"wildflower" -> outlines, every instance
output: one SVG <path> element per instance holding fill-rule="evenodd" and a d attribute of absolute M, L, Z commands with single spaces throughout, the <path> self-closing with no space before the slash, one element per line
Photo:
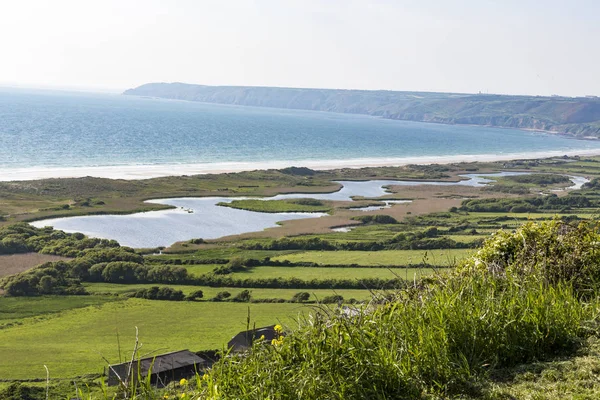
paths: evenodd
<path fill-rule="evenodd" d="M 188 383 L 187 379 L 183 378 L 182 378 L 179 383 L 182 386 L 184 386 L 188 384 Z"/>
<path fill-rule="evenodd" d="M 208 380 L 208 378 L 209 378 L 207 374 L 203 374 L 202 376 L 202 380 Z"/>
<path fill-rule="evenodd" d="M 263 341 L 265 340 L 265 336 L 263 335 L 261 335 L 258 340 L 262 342 Z"/>
<path fill-rule="evenodd" d="M 271 345 L 276 346 L 278 346 L 282 344 L 283 342 L 283 338 L 282 336 L 278 338 L 275 338 L 271 341 Z"/>
<path fill-rule="evenodd" d="M 274 326 L 274 330 L 279 334 L 281 334 L 283 331 L 283 329 L 281 325 L 278 324 Z"/>

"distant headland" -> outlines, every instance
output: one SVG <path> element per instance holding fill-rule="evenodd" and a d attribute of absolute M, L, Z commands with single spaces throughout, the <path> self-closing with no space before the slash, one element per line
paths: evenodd
<path fill-rule="evenodd" d="M 347 113 L 369 115 L 392 119 L 449 124 L 461 124 L 537 130 L 553 133 L 571 135 L 578 138 L 600 138 L 600 97 L 522 96 L 510 95 L 388 91 L 384 90 L 356 90 L 229 86 L 210 86 L 180 83 L 149 83 L 127 90 L 123 94 L 210 103 Z"/>

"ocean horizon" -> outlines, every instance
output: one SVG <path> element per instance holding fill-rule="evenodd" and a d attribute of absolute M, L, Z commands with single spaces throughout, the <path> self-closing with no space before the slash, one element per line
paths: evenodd
<path fill-rule="evenodd" d="M 568 137 L 533 131 L 475 126 L 447 125 L 386 119 L 364 115 L 213 104 L 106 94 L 23 89 L 0 88 L 0 181 L 25 180 L 48 178 L 93 176 L 120 179 L 142 179 L 160 176 L 201 174 L 302 166 L 318 169 L 348 168 L 471 161 L 490 161 L 570 155 L 587 155 L 600 154 L 600 141 L 578 140 Z"/>

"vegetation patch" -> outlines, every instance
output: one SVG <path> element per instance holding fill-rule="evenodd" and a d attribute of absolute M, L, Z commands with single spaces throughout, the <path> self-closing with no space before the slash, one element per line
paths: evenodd
<path fill-rule="evenodd" d="M 498 198 L 480 199 L 464 200 L 460 208 L 461 211 L 476 212 L 501 212 L 526 213 L 544 211 L 567 211 L 573 208 L 587 208 L 600 206 L 600 199 L 579 194 L 571 194 L 566 196 L 560 197 L 555 194 L 550 194 L 545 196 L 541 196 L 524 198 Z"/>
<path fill-rule="evenodd" d="M 548 174 L 525 174 L 521 175 L 504 176 L 502 179 L 513 182 L 525 184 L 536 185 L 541 186 L 559 184 L 570 184 L 570 178 L 566 176 L 562 175 Z"/>
<path fill-rule="evenodd" d="M 396 219 L 388 215 L 366 215 L 362 216 L 351 217 L 354 220 L 359 221 L 365 224 L 397 224 L 398 222 Z"/>
<path fill-rule="evenodd" d="M 332 207 L 329 202 L 306 198 L 308 199 L 264 200 L 252 199 L 236 200 L 229 202 L 221 202 L 216 205 L 251 211 L 269 213 L 296 212 L 314 212 L 327 213 L 332 211 Z"/>

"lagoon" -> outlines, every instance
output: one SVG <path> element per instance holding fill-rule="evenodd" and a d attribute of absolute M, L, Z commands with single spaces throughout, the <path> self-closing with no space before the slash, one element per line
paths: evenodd
<path fill-rule="evenodd" d="M 148 200 L 150 203 L 170 205 L 173 209 L 124 215 L 104 215 L 60 218 L 37 221 L 31 224 L 37 227 L 49 226 L 69 232 L 80 232 L 90 236 L 117 240 L 120 244 L 137 248 L 149 248 L 169 245 L 177 241 L 185 241 L 193 238 L 214 239 L 226 236 L 258 231 L 277 226 L 277 222 L 305 218 L 317 218 L 327 215 L 323 213 L 263 213 L 218 206 L 219 202 L 248 199 L 250 197 L 207 197 L 203 198 L 177 198 Z M 518 172 L 502 172 L 493 174 L 466 174 L 461 176 L 464 180 L 457 182 L 432 182 L 383 180 L 361 181 L 338 181 L 343 186 L 339 191 L 331 193 L 311 194 L 284 194 L 261 199 L 266 200 L 275 200 L 307 197 L 321 200 L 348 201 L 357 196 L 371 198 L 376 198 L 389 194 L 385 187 L 395 185 L 411 186 L 422 185 L 464 185 L 474 187 L 480 187 L 492 181 L 496 177 L 523 174 Z M 573 190 L 588 180 L 581 177 L 570 177 L 574 183 Z M 388 204 L 377 208 L 386 208 Z"/>

